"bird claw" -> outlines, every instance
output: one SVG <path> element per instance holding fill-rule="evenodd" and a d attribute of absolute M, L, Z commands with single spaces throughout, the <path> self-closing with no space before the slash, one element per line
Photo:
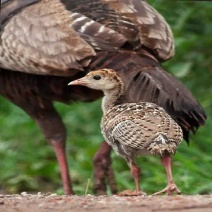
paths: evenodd
<path fill-rule="evenodd" d="M 178 188 L 175 183 L 171 183 L 173 184 L 169 184 L 162 190 L 153 194 L 153 196 L 158 195 L 164 193 L 166 193 L 166 195 L 178 194 L 178 195 L 182 194 L 180 190 Z"/>
<path fill-rule="evenodd" d="M 118 193 L 117 195 L 120 196 L 141 196 L 139 195 L 143 196 L 145 196 L 148 195 L 144 192 L 140 190 L 140 191 L 125 190 L 123 191 Z"/>

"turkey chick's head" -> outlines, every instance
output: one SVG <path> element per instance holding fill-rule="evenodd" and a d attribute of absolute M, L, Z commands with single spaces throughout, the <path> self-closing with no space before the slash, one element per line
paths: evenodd
<path fill-rule="evenodd" d="M 88 87 L 92 89 L 99 90 L 103 90 L 103 91 L 115 89 L 114 88 L 121 84 L 122 85 L 123 83 L 121 79 L 114 70 L 110 69 L 99 69 L 101 70 L 96 70 L 88 73 L 86 76 L 70 82 L 68 85 L 80 85 Z"/>

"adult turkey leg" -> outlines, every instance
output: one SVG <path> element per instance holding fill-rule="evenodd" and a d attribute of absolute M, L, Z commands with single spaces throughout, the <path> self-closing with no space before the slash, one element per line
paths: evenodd
<path fill-rule="evenodd" d="M 64 192 L 65 194 L 69 195 L 74 193 L 71 186 L 71 179 L 69 173 L 67 160 L 65 148 L 66 134 L 66 130 L 62 121 L 59 115 L 53 106 L 51 102 L 46 102 L 42 101 L 42 107 L 38 107 L 38 105 L 37 104 L 35 109 L 35 105 L 28 107 L 24 110 L 36 121 L 37 124 L 40 128 L 47 140 L 53 147 L 56 154 L 57 159 L 60 169 Z"/>
<path fill-rule="evenodd" d="M 110 146 L 104 141 L 96 153 L 94 157 L 94 187 L 93 189 L 95 194 L 102 195 L 106 194 L 107 186 L 106 186 L 108 182 L 108 184 L 112 193 L 114 194 L 118 192 L 113 171 L 111 164 L 111 160 L 110 156 L 111 150 L 111 146 Z"/>
<path fill-rule="evenodd" d="M 53 147 L 56 154 L 57 160 L 60 168 L 61 176 L 63 184 L 64 193 L 68 195 L 74 194 L 74 193 L 71 186 L 71 179 L 69 173 L 68 164 L 66 154 L 65 147 L 65 143 L 61 143 L 57 141 L 52 141 L 51 143 Z"/>

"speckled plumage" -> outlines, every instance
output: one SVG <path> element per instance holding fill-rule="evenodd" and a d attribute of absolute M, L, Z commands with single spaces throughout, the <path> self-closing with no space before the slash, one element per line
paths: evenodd
<path fill-rule="evenodd" d="M 134 157 L 146 153 L 163 156 L 163 155 L 175 153 L 177 147 L 182 140 L 182 131 L 179 125 L 168 115 L 164 109 L 152 103 L 138 102 L 140 103 L 127 103 L 113 106 L 112 108 L 107 111 L 103 117 L 101 124 L 102 132 L 106 141 L 111 145 L 120 156 L 125 157 Z"/>

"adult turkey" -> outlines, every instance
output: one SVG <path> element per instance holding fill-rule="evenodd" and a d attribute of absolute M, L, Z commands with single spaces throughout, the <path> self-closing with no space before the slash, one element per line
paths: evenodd
<path fill-rule="evenodd" d="M 177 80 L 162 69 L 160 62 L 168 60 L 174 53 L 174 48 L 172 32 L 162 16 L 143 0 L 2 0 L 1 7 L 0 74 L 0 94 L 7 99 L 21 108 L 35 120 L 49 143 L 54 147 L 61 172 L 64 190 L 66 194 L 73 194 L 65 151 L 66 130 L 59 115 L 51 102 L 56 101 L 67 103 L 74 101 L 92 101 L 102 96 L 101 92 L 91 90 L 87 88 L 78 86 L 66 86 L 69 82 L 85 75 L 89 70 L 104 68 L 110 68 L 117 71 L 125 84 L 126 92 L 121 101 L 126 102 L 136 102 L 141 101 L 152 102 L 162 106 L 183 129 L 184 138 L 188 141 L 190 131 L 195 132 L 199 126 L 204 124 L 206 117 L 202 108 L 189 91 Z M 95 178 L 94 189 L 97 193 L 105 193 L 105 187 L 104 180 L 110 169 L 110 147 L 104 142 L 95 156 L 94 161 L 95 170 L 94 174 Z M 115 187 L 111 189 L 115 192 Z"/>

